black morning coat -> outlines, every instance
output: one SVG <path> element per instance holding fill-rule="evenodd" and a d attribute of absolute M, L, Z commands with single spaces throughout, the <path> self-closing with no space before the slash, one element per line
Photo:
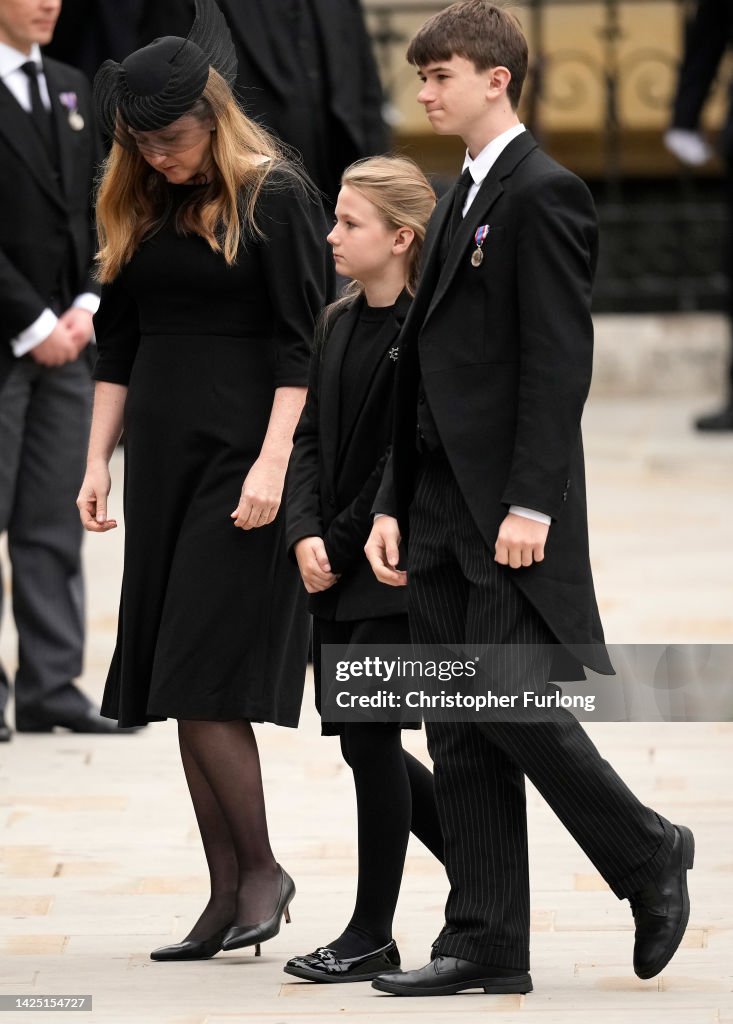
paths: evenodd
<path fill-rule="evenodd" d="M 462 493 L 492 554 L 499 527 L 511 504 L 534 509 L 552 516 L 544 561 L 523 569 L 506 569 L 561 643 L 552 678 L 578 678 L 579 663 L 601 672 L 611 671 L 594 592 L 589 555 L 581 415 L 591 380 L 593 341 L 591 290 L 597 255 L 597 220 L 590 192 L 581 180 L 544 154 L 528 131 L 511 140 L 489 172 L 453 240 L 444 264 L 440 264 L 439 243 L 452 201 L 452 190 L 440 200 L 428 227 L 421 281 L 402 333 L 396 386 L 393 451 L 373 510 L 396 515 L 409 550 L 408 510 L 414 487 L 418 457 L 415 445 L 419 371 L 440 438 Z M 480 266 L 472 266 L 477 228 L 489 225 Z"/>
<path fill-rule="evenodd" d="M 4 83 L 0 81 L 0 386 L 6 378 L 15 360 L 9 341 L 32 324 L 49 305 L 53 296 L 62 295 L 69 302 L 83 292 L 99 293 L 100 287 L 93 277 L 96 240 L 93 223 L 93 197 L 94 177 L 101 150 L 93 124 L 89 83 L 80 71 L 46 57 L 43 66 L 53 110 L 59 152 L 60 180 L 30 117 Z M 60 95 L 75 93 L 78 112 L 85 124 L 76 131 L 69 122 L 69 110 L 63 106 Z"/>
<path fill-rule="evenodd" d="M 348 621 L 406 613 L 406 588 L 393 588 L 377 582 L 362 550 L 372 528 L 371 508 L 382 478 L 391 433 L 393 392 L 399 332 L 412 300 L 404 291 L 370 345 L 372 361 L 358 388 L 342 392 L 340 380 L 344 355 L 361 306 L 359 300 L 337 317 L 323 346 L 315 350 L 311 361 L 309 387 L 304 409 L 296 430 L 286 486 L 286 541 L 289 551 L 298 540 L 309 535 L 323 537 L 333 572 L 341 574 L 341 580 L 327 591 L 310 596 L 310 612 L 323 618 Z M 344 435 L 339 434 L 342 407 L 348 410 Z"/>

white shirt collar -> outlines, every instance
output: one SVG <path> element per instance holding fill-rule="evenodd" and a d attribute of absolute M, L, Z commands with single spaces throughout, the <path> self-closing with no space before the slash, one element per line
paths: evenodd
<path fill-rule="evenodd" d="M 42 57 L 40 47 L 37 43 L 33 44 L 29 55 L 23 53 L 5 43 L 0 42 L 0 78 L 4 79 L 10 74 L 18 70 L 29 60 L 33 60 L 42 71 Z"/>
<path fill-rule="evenodd" d="M 524 125 L 520 123 L 503 132 L 486 145 L 476 158 L 472 160 L 467 150 L 462 170 L 469 169 L 475 184 L 480 185 L 501 153 L 511 141 L 526 130 Z"/>

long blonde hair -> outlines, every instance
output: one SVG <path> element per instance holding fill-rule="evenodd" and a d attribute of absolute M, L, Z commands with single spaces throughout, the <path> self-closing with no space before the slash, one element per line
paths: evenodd
<path fill-rule="evenodd" d="M 252 237 L 262 236 L 255 222 L 255 204 L 264 182 L 284 156 L 284 150 L 271 135 L 243 113 L 224 79 L 212 67 L 204 94 L 189 113 L 201 121 L 213 120 L 216 130 L 212 134 L 212 159 L 216 169 L 213 179 L 182 205 L 177 215 L 176 228 L 182 234 L 195 233 L 203 237 L 214 251 L 223 253 L 227 264 L 235 264 L 243 230 Z M 99 280 L 107 283 L 116 277 L 143 241 L 159 226 L 166 214 L 167 202 L 164 178 L 148 164 L 137 150 L 115 141 L 103 169 L 96 204 L 99 250 L 97 256 Z"/>
<path fill-rule="evenodd" d="M 436 203 L 436 197 L 432 187 L 423 172 L 412 159 L 402 156 L 378 156 L 361 159 L 347 167 L 341 178 L 341 186 L 347 185 L 357 191 L 375 206 L 384 223 L 390 230 L 408 226 L 415 234 L 409 249 L 406 285 L 409 294 L 414 296 L 419 276 L 421 256 L 427 225 Z M 364 293 L 364 284 L 353 279 L 344 289 L 341 297 L 323 311 L 316 334 L 316 344 L 322 343 L 330 331 L 334 318 L 351 305 Z"/>

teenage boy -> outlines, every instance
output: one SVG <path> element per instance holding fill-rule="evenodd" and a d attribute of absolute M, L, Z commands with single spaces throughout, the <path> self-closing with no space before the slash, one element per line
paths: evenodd
<path fill-rule="evenodd" d="M 591 288 L 597 253 L 597 224 L 591 196 L 582 181 L 544 155 L 515 114 L 527 68 L 527 43 L 513 15 L 484 0 L 461 0 L 431 18 L 411 41 L 407 56 L 424 83 L 418 98 L 437 133 L 461 136 L 467 147 L 463 176 L 436 208 L 426 239 L 423 276 L 400 340 L 393 452 L 378 499 L 367 555 L 380 581 L 408 586 L 411 633 L 418 644 L 458 643 L 503 645 L 507 663 L 532 656 L 524 683 L 533 690 L 584 665 L 609 673 L 589 562 L 580 421 L 592 368 Z M 634 970 L 643 979 L 659 974 L 680 944 L 690 912 L 685 873 L 693 862 L 693 835 L 643 806 L 599 753 L 574 717 L 562 710 L 546 721 L 429 722 L 427 727 L 450 884 L 445 923 L 428 964 L 419 970 L 383 975 L 372 983 L 379 990 L 404 995 L 446 995 L 477 987 L 496 992 L 530 992 L 528 860 L 524 779 L 527 775 L 620 898 L 629 898 L 636 923 Z M 398 543 L 409 532 L 407 574 L 398 569 Z"/>

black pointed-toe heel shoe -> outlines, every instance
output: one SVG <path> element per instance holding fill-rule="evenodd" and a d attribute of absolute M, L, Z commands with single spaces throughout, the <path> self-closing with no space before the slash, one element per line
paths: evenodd
<path fill-rule="evenodd" d="M 154 961 L 174 961 L 199 960 L 211 958 L 222 949 L 222 941 L 231 926 L 227 926 L 206 939 L 198 941 L 186 940 L 179 943 L 158 948 L 150 953 L 150 959 Z"/>
<path fill-rule="evenodd" d="M 395 943 L 392 939 L 387 945 L 361 956 L 349 958 L 339 958 L 333 949 L 326 947 L 320 947 L 310 954 L 293 958 L 287 962 L 283 969 L 286 974 L 318 983 L 351 983 L 369 981 L 378 976 L 398 970 L 400 966 L 400 956 Z"/>
<path fill-rule="evenodd" d="M 224 936 L 221 949 L 230 950 L 255 945 L 255 956 L 261 956 L 260 944 L 274 937 L 279 933 L 283 916 L 288 924 L 290 919 L 289 906 L 295 894 L 295 885 L 291 877 L 278 865 L 281 875 L 281 885 L 280 894 L 275 911 L 271 917 L 254 925 L 233 925 Z"/>

